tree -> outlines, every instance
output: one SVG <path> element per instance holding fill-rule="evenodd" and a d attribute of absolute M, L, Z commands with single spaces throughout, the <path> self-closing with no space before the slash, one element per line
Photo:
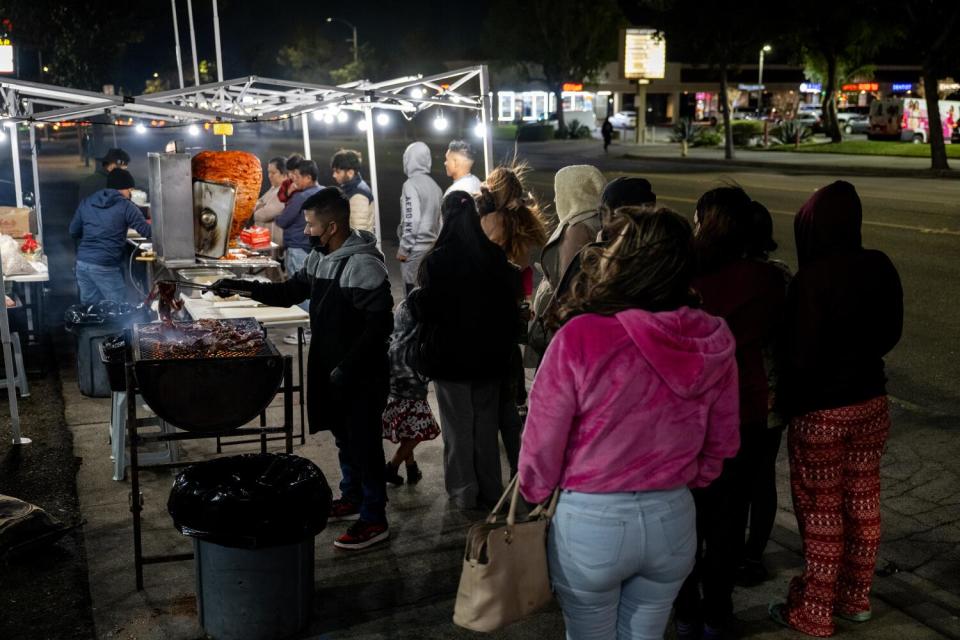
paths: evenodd
<path fill-rule="evenodd" d="M 849 0 L 832 4 L 823 10 L 806 12 L 802 19 L 792 23 L 792 38 L 802 54 L 807 67 L 813 70 L 820 80 L 823 87 L 822 100 L 822 111 L 825 130 L 833 142 L 842 142 L 842 137 L 836 111 L 836 96 L 841 82 L 851 77 L 870 63 L 881 47 L 895 35 L 896 22 L 884 18 L 883 11 L 875 0 Z"/>
<path fill-rule="evenodd" d="M 665 35 L 669 57 L 675 61 L 679 58 L 671 50 L 680 52 L 679 57 L 686 61 L 708 65 L 718 71 L 720 109 L 723 119 L 726 159 L 733 159 L 734 153 L 729 94 L 729 74 L 741 64 L 754 61 L 764 43 L 777 38 L 780 29 L 779 20 L 775 22 L 768 3 L 757 0 L 742 0 L 738 2 L 715 2 L 707 5 L 697 0 L 629 0 L 621 3 L 627 16 L 635 24 L 654 28 Z"/>
<path fill-rule="evenodd" d="M 623 23 L 623 16 L 614 0 L 597 0 L 589 3 L 582 0 L 531 0 L 519 4 L 512 0 L 497 0 L 490 12 L 486 29 L 490 57 L 510 65 L 518 65 L 527 70 L 530 62 L 542 68 L 543 79 L 556 98 L 558 130 L 562 134 L 566 129 L 562 98 L 562 86 L 564 82 L 581 82 L 592 77 L 607 63 L 616 60 L 618 31 Z M 523 13 L 518 13 L 518 7 L 522 7 Z"/>
<path fill-rule="evenodd" d="M 142 40 L 142 31 L 138 25 L 146 24 L 143 18 L 144 4 L 134 3 L 119 11 L 115 2 L 92 0 L 82 6 L 50 0 L 11 0 L 0 5 L 0 15 L 10 19 L 13 24 L 12 38 L 17 46 L 40 53 L 48 70 L 43 76 L 45 82 L 76 88 L 98 90 L 110 80 L 110 73 L 115 61 L 123 55 L 128 45 Z"/>
<path fill-rule="evenodd" d="M 899 14 L 904 26 L 901 36 L 904 49 L 913 53 L 921 66 L 928 117 L 931 155 L 931 169 L 940 171 L 949 169 L 939 107 L 938 79 L 955 74 L 960 78 L 960 38 L 956 35 L 960 27 L 960 4 L 953 2 L 943 2 L 939 0 L 910 0 L 900 5 Z"/>

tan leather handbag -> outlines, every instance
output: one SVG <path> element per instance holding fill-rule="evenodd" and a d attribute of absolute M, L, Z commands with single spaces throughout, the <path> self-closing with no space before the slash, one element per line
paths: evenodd
<path fill-rule="evenodd" d="M 535 508 L 523 522 L 516 522 L 516 511 L 519 500 L 519 480 L 515 476 L 484 523 L 474 524 L 468 532 L 462 572 L 456 600 L 453 621 L 461 627 L 482 632 L 494 631 L 521 619 L 548 604 L 553 598 L 549 580 L 546 547 L 548 526 L 556 507 L 559 490 L 555 490 L 549 501 Z M 510 501 L 506 521 L 499 514 L 508 497 Z"/>

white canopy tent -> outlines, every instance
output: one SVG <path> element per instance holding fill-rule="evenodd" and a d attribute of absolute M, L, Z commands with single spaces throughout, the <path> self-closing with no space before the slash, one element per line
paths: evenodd
<path fill-rule="evenodd" d="M 374 202 L 378 244 L 381 238 L 373 109 L 398 111 L 410 118 L 430 108 L 464 109 L 477 112 L 482 129 L 485 175 L 492 170 L 491 94 L 487 66 L 480 65 L 427 76 L 409 76 L 381 82 L 361 81 L 332 86 L 253 76 L 137 96 L 111 95 L 0 77 L 0 125 L 9 132 L 16 205 L 23 206 L 24 198 L 19 155 L 18 125 L 27 123 L 30 145 L 38 242 L 43 243 L 43 228 L 36 144 L 36 126 L 40 124 L 87 120 L 95 116 L 105 115 L 117 118 L 162 119 L 174 125 L 220 122 L 238 124 L 301 118 L 305 157 L 310 159 L 309 114 L 318 110 L 361 112 L 366 120 L 367 162 Z M 4 354 L 7 380 L 14 380 L 6 307 L 0 304 L 0 337 Z M 21 439 L 16 404 L 16 391 L 8 384 L 14 444 L 25 444 L 29 440 Z"/>

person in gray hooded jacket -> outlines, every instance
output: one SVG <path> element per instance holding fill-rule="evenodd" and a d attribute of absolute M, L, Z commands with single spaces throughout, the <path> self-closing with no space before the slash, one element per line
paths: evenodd
<path fill-rule="evenodd" d="M 438 237 L 440 225 L 440 206 L 442 191 L 430 174 L 432 160 L 429 148 L 425 143 L 417 141 L 410 144 L 403 153 L 403 169 L 407 179 L 402 186 L 401 199 L 402 220 L 398 228 L 399 247 L 397 258 L 401 264 L 401 272 L 406 292 L 409 293 L 416 285 L 417 275 L 422 257 L 433 245 Z"/>

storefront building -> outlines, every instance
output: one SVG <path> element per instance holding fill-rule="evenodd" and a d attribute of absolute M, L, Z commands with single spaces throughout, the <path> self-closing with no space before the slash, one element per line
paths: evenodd
<path fill-rule="evenodd" d="M 822 98 L 822 85 L 806 78 L 802 67 L 790 65 L 764 64 L 762 86 L 759 82 L 759 64 L 744 65 L 729 74 L 728 93 L 733 111 L 762 112 L 775 116 L 790 117 L 801 111 L 819 108 Z M 647 125 L 668 125 L 682 118 L 703 121 L 721 118 L 717 71 L 707 66 L 668 62 L 663 80 L 653 80 L 646 87 Z M 564 84 L 562 95 L 566 123 L 575 120 L 592 128 L 599 127 L 604 118 L 620 112 L 633 110 L 637 91 L 637 83 L 621 79 L 618 63 L 612 61 L 592 79 L 572 79 Z M 556 119 L 556 97 L 543 82 L 521 80 L 515 73 L 507 71 L 493 76 L 495 117 L 499 123 L 543 122 Z M 919 66 L 876 66 L 870 77 L 857 78 L 841 85 L 838 95 L 838 108 L 857 107 L 866 109 L 873 100 L 886 96 L 923 97 Z M 942 82 L 940 88 L 941 98 L 951 92 L 949 83 Z"/>

